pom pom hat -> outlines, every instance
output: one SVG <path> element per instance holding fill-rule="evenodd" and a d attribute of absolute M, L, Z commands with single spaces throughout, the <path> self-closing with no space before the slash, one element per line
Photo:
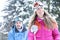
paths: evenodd
<path fill-rule="evenodd" d="M 38 4 L 38 6 L 43 6 L 43 3 L 41 2 L 34 2 L 34 6 L 35 8 Z"/>
<path fill-rule="evenodd" d="M 33 8 L 37 10 L 39 8 L 43 8 L 44 9 L 43 3 L 41 2 L 35 2 L 33 6 Z"/>

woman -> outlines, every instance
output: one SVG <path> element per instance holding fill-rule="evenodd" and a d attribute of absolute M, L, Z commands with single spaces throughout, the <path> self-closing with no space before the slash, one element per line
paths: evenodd
<path fill-rule="evenodd" d="M 26 28 L 24 24 L 23 26 L 22 19 L 18 17 L 16 17 L 15 20 L 15 24 L 12 28 L 8 34 L 8 40 L 27 40 L 27 33 L 28 33 Z"/>
<path fill-rule="evenodd" d="M 50 14 L 46 11 L 45 11 L 42 3 L 40 2 L 36 2 L 35 1 L 34 6 L 35 11 L 31 18 L 31 20 L 30 20 L 28 25 L 29 29 L 28 36 L 28 40 L 60 40 L 60 35 L 58 30 L 58 26 L 56 20 L 52 18 Z"/>

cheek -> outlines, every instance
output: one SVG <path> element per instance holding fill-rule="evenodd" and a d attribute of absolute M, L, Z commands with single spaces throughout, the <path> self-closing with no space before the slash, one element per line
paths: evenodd
<path fill-rule="evenodd" d="M 38 11 L 35 13 L 39 16 L 42 15 L 40 16 L 44 15 L 44 11 Z"/>
<path fill-rule="evenodd" d="M 37 10 L 36 13 L 40 13 L 40 10 Z"/>
<path fill-rule="evenodd" d="M 38 10 L 41 12 L 44 12 L 44 10 L 42 9 Z"/>
<path fill-rule="evenodd" d="M 37 10 L 37 13 L 43 13 L 44 11 L 44 9 L 41 9 Z"/>
<path fill-rule="evenodd" d="M 21 28 L 20 24 L 17 24 L 16 27 L 17 29 Z"/>

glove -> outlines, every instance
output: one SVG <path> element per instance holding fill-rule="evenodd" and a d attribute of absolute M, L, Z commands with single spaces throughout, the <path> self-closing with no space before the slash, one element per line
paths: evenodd
<path fill-rule="evenodd" d="M 35 35 L 38 30 L 38 26 L 36 25 L 32 25 L 31 29 L 31 33 L 32 31 Z"/>

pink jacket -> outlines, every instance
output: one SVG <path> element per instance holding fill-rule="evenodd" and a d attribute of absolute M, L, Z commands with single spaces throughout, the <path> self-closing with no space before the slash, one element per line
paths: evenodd
<path fill-rule="evenodd" d="M 49 30 L 44 28 L 44 24 L 43 20 L 42 20 L 38 18 L 37 19 L 41 24 L 41 26 L 42 24 L 41 29 L 39 29 L 35 35 L 36 40 L 60 40 L 60 35 L 58 29 L 59 28 L 57 28 L 53 30 Z M 34 33 L 32 33 L 29 29 L 28 36 L 28 40 L 34 40 Z"/>

